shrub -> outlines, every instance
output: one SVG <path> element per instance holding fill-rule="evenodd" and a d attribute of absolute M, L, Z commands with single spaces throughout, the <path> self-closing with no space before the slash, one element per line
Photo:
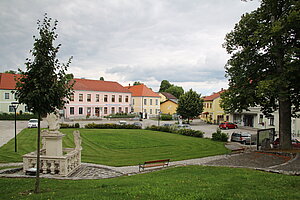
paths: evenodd
<path fill-rule="evenodd" d="M 123 113 L 117 113 L 115 114 L 111 114 L 107 116 L 104 116 L 104 118 L 133 118 L 137 116 L 133 114 Z"/>
<path fill-rule="evenodd" d="M 17 114 L 16 119 L 18 120 L 22 120 L 37 119 L 38 117 L 38 116 L 34 114 L 24 113 L 22 114 Z M 13 113 L 0 113 L 0 120 L 14 120 L 15 118 L 15 114 Z"/>
<path fill-rule="evenodd" d="M 172 118 L 173 120 L 172 115 L 168 114 L 162 114 L 161 116 L 160 114 L 160 119 L 163 120 L 167 121 L 168 120 L 172 120 Z"/>
<path fill-rule="evenodd" d="M 188 129 L 182 129 L 178 130 L 175 128 L 171 126 L 172 127 L 164 126 L 157 126 L 153 125 L 149 127 L 146 127 L 146 130 L 160 131 L 165 132 L 173 133 L 187 136 L 198 137 L 203 138 L 204 132 L 196 130 Z"/>
<path fill-rule="evenodd" d="M 212 134 L 212 140 L 217 141 L 227 142 L 228 140 L 228 135 L 226 133 L 222 133 L 220 129 L 218 128 L 216 132 Z"/>
<path fill-rule="evenodd" d="M 85 124 L 85 128 L 90 129 L 141 129 L 141 127 L 140 126 L 136 126 L 131 124 L 122 125 L 116 124 L 111 124 L 113 123 L 109 124 L 110 123 L 104 124 L 99 124 L 91 123 L 86 125 Z"/>
<path fill-rule="evenodd" d="M 61 123 L 60 126 L 61 129 L 72 128 L 80 128 L 80 127 L 79 123 L 73 124 L 67 124 Z"/>

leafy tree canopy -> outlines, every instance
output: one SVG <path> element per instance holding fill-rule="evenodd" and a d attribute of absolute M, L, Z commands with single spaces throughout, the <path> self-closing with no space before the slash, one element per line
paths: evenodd
<path fill-rule="evenodd" d="M 161 83 L 160 87 L 159 92 L 167 92 L 165 91 L 173 85 L 169 82 L 170 81 L 165 80 L 164 79 Z"/>
<path fill-rule="evenodd" d="M 191 89 L 189 91 L 180 96 L 180 97 L 178 101 L 177 113 L 183 117 L 184 119 L 188 119 L 188 122 L 190 118 L 198 117 L 202 112 L 203 110 L 203 99 L 199 99 L 201 95 Z"/>
<path fill-rule="evenodd" d="M 141 85 L 142 83 L 138 81 L 136 81 L 132 84 L 135 85 Z"/>
<path fill-rule="evenodd" d="M 182 87 L 178 86 L 171 85 L 173 86 L 170 87 L 166 90 L 164 91 L 173 95 L 178 99 L 180 98 L 180 96 L 184 94 L 184 91 Z"/>
<path fill-rule="evenodd" d="M 17 71 L 12 70 L 8 70 L 3 73 L 16 74 L 17 74 Z"/>
<path fill-rule="evenodd" d="M 290 141 L 291 114 L 296 114 L 300 109 L 300 64 L 299 60 L 300 54 L 300 2 L 293 0 L 262 0 L 259 8 L 252 12 L 244 15 L 232 31 L 226 35 L 224 46 L 231 57 L 226 66 L 226 76 L 229 80 L 229 89 L 221 95 L 222 99 L 221 106 L 228 112 L 240 111 L 249 107 L 260 105 L 263 112 L 268 115 L 279 108 L 280 132 L 281 144 L 288 148 Z"/>
<path fill-rule="evenodd" d="M 65 64 L 61 64 L 56 57 L 61 44 L 55 47 L 53 43 L 58 36 L 55 32 L 57 24 L 56 20 L 52 24 L 52 19 L 47 17 L 46 13 L 43 22 L 38 20 L 37 26 L 38 24 L 39 37 L 34 37 L 35 42 L 32 50 L 30 51 L 34 59 L 26 58 L 26 71 L 19 70 L 22 75 L 17 85 L 16 97 L 17 97 L 20 103 L 27 104 L 28 108 L 35 113 L 39 113 L 41 115 L 45 115 L 63 107 L 72 93 L 72 85 L 68 76 L 65 72 L 69 66 L 71 59 Z"/>
<path fill-rule="evenodd" d="M 98 79 L 104 81 L 104 77 L 100 77 L 100 79 Z"/>

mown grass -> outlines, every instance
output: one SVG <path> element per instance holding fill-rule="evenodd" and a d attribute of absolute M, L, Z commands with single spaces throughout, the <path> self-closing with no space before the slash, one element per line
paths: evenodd
<path fill-rule="evenodd" d="M 73 199 L 144 199 L 182 199 L 186 200 L 193 199 L 247 199 L 251 200 L 260 199 L 299 199 L 300 193 L 299 176 L 291 176 L 269 173 L 246 169 L 218 167 L 189 166 L 185 167 L 172 168 L 151 173 L 110 179 L 94 180 L 61 180 L 41 179 L 41 194 L 31 194 L 34 187 L 34 179 L 18 179 L 0 178 L 0 183 L 1 199 L 62 199 L 66 200 Z"/>
<path fill-rule="evenodd" d="M 210 139 L 197 138 L 168 133 L 147 130 L 117 129 L 80 129 L 82 140 L 82 162 L 86 162 L 95 163 L 113 166 L 117 166 L 136 165 L 144 161 L 150 160 L 163 159 L 180 160 L 204 157 L 228 153 L 229 151 L 224 147 L 224 143 L 211 141 Z M 23 155 L 36 149 L 36 141 L 37 129 L 25 129 L 17 136 L 18 144 L 18 152 L 14 153 L 14 140 L 8 141 L 10 142 L 0 148 L 0 162 L 22 162 L 22 155 Z M 63 147 L 74 147 L 73 138 L 73 131 L 76 129 L 62 129 L 61 131 L 66 135 L 63 139 Z"/>

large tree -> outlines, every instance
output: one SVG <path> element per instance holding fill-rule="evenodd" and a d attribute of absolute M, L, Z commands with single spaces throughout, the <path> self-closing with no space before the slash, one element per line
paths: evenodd
<path fill-rule="evenodd" d="M 202 113 L 203 109 L 203 100 L 199 97 L 201 97 L 201 95 L 191 89 L 189 91 L 180 96 L 179 100 L 178 101 L 177 113 L 183 117 L 184 119 L 188 119 L 188 123 L 189 123 L 189 119 L 196 117 L 197 117 Z"/>
<path fill-rule="evenodd" d="M 184 91 L 182 87 L 178 86 L 176 86 L 172 85 L 172 86 L 165 90 L 165 92 L 169 93 L 173 95 L 178 99 L 180 98 L 180 96 L 184 94 Z"/>
<path fill-rule="evenodd" d="M 279 109 L 279 128 L 280 146 L 283 150 L 292 148 L 291 143 L 291 117 L 295 117 L 300 108 L 300 66 L 299 58 L 300 46 L 300 2 L 295 0 L 262 0 L 259 8 L 250 13 L 244 14 L 238 24 L 236 24 L 234 30 L 226 35 L 224 46 L 231 57 L 226 66 L 226 75 L 229 79 L 229 89 L 223 93 L 221 106 L 228 112 L 241 111 L 253 106 L 261 106 L 262 111 L 267 115 Z"/>
<path fill-rule="evenodd" d="M 22 75 L 17 84 L 16 89 L 16 96 L 20 103 L 25 103 L 32 112 L 38 114 L 37 155 L 37 168 L 35 190 L 37 194 L 40 190 L 39 172 L 40 166 L 40 120 L 42 116 L 46 116 L 46 114 L 54 112 L 58 109 L 62 109 L 72 93 L 72 84 L 70 84 L 70 79 L 65 72 L 69 66 L 71 59 L 65 64 L 61 64 L 56 57 L 59 49 L 61 45 L 54 46 L 54 42 L 58 36 L 55 32 L 57 25 L 57 19 L 53 23 L 52 19 L 47 17 L 46 13 L 42 22 L 38 21 L 37 23 L 38 27 L 39 37 L 34 37 L 34 42 L 33 49 L 30 51 L 33 57 L 33 60 L 26 58 L 26 71 L 19 70 Z"/>
<path fill-rule="evenodd" d="M 160 87 L 159 92 L 164 92 L 173 85 L 167 80 L 163 80 L 162 82 L 161 80 L 161 84 Z"/>

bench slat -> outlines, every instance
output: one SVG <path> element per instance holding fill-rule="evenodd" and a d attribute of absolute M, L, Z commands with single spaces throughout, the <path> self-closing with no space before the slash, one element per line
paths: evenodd
<path fill-rule="evenodd" d="M 143 163 L 145 164 L 139 164 L 139 172 L 142 169 L 153 167 L 164 166 L 162 167 L 167 166 L 168 166 L 170 159 L 164 159 L 162 160 L 147 161 Z"/>

